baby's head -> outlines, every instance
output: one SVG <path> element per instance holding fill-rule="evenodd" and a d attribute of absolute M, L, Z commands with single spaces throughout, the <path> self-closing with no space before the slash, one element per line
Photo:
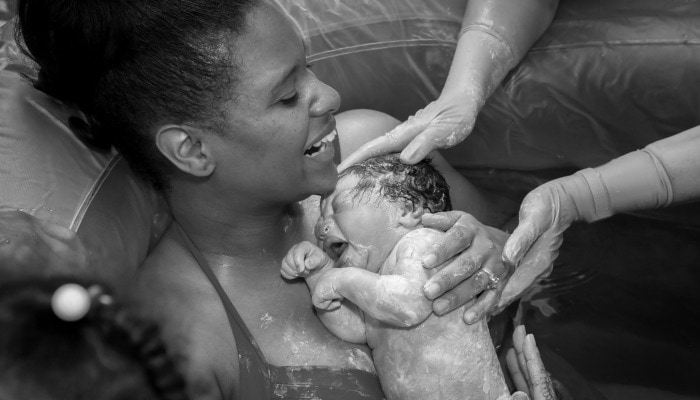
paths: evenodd
<path fill-rule="evenodd" d="M 335 191 L 323 197 L 321 205 L 321 216 L 315 230 L 317 237 L 326 251 L 343 265 L 372 269 L 378 268 L 404 234 L 421 226 L 421 216 L 426 212 L 450 211 L 451 207 L 449 195 L 449 187 L 441 173 L 435 168 L 429 160 L 424 160 L 415 165 L 402 164 L 397 153 L 372 158 L 349 167 L 340 173 Z"/>
<path fill-rule="evenodd" d="M 412 208 L 420 208 L 432 213 L 451 210 L 451 203 L 449 195 L 449 187 L 443 175 L 435 168 L 430 159 L 425 159 L 414 165 L 403 164 L 400 160 L 400 153 L 393 153 L 386 155 L 374 157 L 351 166 L 339 173 L 338 183 L 351 177 L 357 178 L 354 191 L 357 198 L 375 195 L 375 200 L 391 202 L 398 205 L 403 204 L 410 204 Z"/>

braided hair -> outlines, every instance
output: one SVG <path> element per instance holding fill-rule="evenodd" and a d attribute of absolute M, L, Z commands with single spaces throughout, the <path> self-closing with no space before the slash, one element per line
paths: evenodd
<path fill-rule="evenodd" d="M 155 325 L 136 317 L 112 299 L 101 284 L 76 285 L 77 280 L 68 278 L 4 282 L 0 286 L 0 387 L 15 398 L 72 400 L 77 399 L 124 400 L 186 400 L 185 382 L 168 353 Z M 75 296 L 68 302 L 74 310 L 68 316 L 57 307 L 57 293 L 71 289 L 73 294 L 82 292 L 77 287 L 89 296 L 89 305 L 76 305 Z"/>

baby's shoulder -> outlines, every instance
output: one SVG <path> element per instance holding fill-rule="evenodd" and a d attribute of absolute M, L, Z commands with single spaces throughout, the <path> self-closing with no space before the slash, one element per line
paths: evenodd
<path fill-rule="evenodd" d="M 407 233 L 398 241 L 395 247 L 395 251 L 402 255 L 407 256 L 406 251 L 415 252 L 421 252 L 422 255 L 424 251 L 431 249 L 433 244 L 445 233 L 443 232 L 429 228 L 418 228 Z"/>
<path fill-rule="evenodd" d="M 381 270 L 381 274 L 399 274 L 403 275 L 408 274 L 413 276 L 417 273 L 425 278 L 431 275 L 432 271 L 423 267 L 422 259 L 432 248 L 433 243 L 444 233 L 433 229 L 424 228 L 420 228 L 409 232 L 402 237 L 397 243 L 389 256 L 385 261 Z"/>

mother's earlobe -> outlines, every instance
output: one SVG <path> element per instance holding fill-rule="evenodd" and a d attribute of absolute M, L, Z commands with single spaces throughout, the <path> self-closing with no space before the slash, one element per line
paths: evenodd
<path fill-rule="evenodd" d="M 199 177 L 206 177 L 212 174 L 216 166 L 213 155 L 209 150 L 208 144 L 203 139 L 205 134 L 199 130 L 185 125 L 166 125 L 159 128 L 155 138 L 156 145 L 161 153 L 176 167 L 180 170 L 188 174 Z"/>

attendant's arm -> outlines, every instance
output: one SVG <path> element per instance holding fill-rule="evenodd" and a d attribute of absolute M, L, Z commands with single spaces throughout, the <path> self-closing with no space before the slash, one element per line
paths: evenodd
<path fill-rule="evenodd" d="M 547 275 L 561 245 L 563 232 L 575 221 L 585 221 L 590 222 L 605 218 L 617 213 L 662 207 L 677 203 L 700 199 L 700 126 L 653 143 L 641 150 L 629 153 L 596 168 L 588 168 L 569 176 L 545 183 L 528 194 L 521 205 L 519 225 L 508 240 L 504 249 L 504 260 L 518 267 L 509 281 L 501 299 L 502 307 L 517 297 L 533 283 Z"/>
<path fill-rule="evenodd" d="M 407 163 L 416 163 L 436 149 L 449 148 L 464 140 L 471 133 L 478 114 L 485 103 L 510 70 L 520 62 L 528 50 L 552 22 L 559 0 L 469 0 L 463 20 L 461 33 L 446 82 L 439 97 L 406 121 L 383 136 L 365 144 L 341 163 L 339 169 L 376 155 L 401 151 L 401 160 Z"/>

